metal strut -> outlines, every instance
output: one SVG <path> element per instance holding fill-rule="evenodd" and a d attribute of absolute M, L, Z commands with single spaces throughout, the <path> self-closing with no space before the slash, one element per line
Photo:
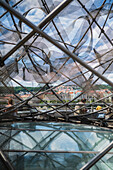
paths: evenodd
<path fill-rule="evenodd" d="M 0 5 L 4 7 L 4 8 L 10 12 L 23 22 L 27 25 L 35 31 L 33 32 L 36 32 L 42 36 L 57 47 L 73 59 L 77 61 L 79 63 L 84 67 L 90 71 L 98 77 L 108 84 L 112 87 L 113 87 L 113 82 L 111 81 L 107 78 L 99 73 L 89 65 L 79 58 L 72 53 L 60 44 L 57 42 L 52 38 L 42 31 L 36 26 L 31 22 L 28 20 L 18 12 L 15 10 L 2 0 L 0 1 Z"/>

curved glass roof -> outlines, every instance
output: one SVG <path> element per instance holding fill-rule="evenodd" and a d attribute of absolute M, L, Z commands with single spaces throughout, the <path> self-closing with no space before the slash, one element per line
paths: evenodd
<path fill-rule="evenodd" d="M 66 123 L 44 122 L 33 122 L 27 123 L 26 123 L 2 124 L 0 128 L 1 148 L 12 164 L 16 170 L 21 168 L 22 169 L 33 169 L 31 170 L 40 169 L 69 169 L 79 169 L 95 156 L 97 154 L 110 144 L 113 139 L 113 134 L 112 136 L 113 131 L 109 129 L 91 126 L 85 125 L 79 125 Z M 112 162 L 113 156 L 112 150 L 90 169 L 112 169 Z"/>

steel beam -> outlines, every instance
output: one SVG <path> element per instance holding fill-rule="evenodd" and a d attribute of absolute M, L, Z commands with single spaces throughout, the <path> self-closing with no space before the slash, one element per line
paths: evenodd
<path fill-rule="evenodd" d="M 7 170 L 14 170 L 14 168 L 4 154 L 0 148 L 0 157 L 6 169 Z"/>
<path fill-rule="evenodd" d="M 8 153 L 13 152 L 18 152 L 16 153 L 21 152 L 34 153 L 71 153 L 84 154 L 95 154 L 100 152 L 97 151 L 72 151 L 58 150 L 35 150 L 31 149 L 33 150 L 27 150 L 29 149 L 25 150 L 16 149 L 12 150 L 14 149 L 7 150 L 5 149 L 2 151 L 6 152 L 10 152 Z M 113 154 L 113 152 L 109 152 L 109 154 Z"/>
<path fill-rule="evenodd" d="M 108 146 L 97 155 L 90 161 L 84 166 L 79 170 L 88 170 L 98 161 L 106 154 L 113 148 L 113 142 L 111 142 Z"/>
<path fill-rule="evenodd" d="M 65 0 L 62 2 L 52 11 L 39 23 L 37 27 L 39 27 L 41 29 L 49 22 L 59 13 L 70 3 L 74 0 Z M 3 57 L 2 58 L 3 63 L 9 56 L 10 56 L 18 49 L 26 42 L 34 35 L 36 31 L 34 30 L 32 31 L 24 38 L 13 48 Z"/>
<path fill-rule="evenodd" d="M 79 63 L 84 67 L 90 71 L 98 77 L 108 84 L 112 87 L 113 87 L 113 83 L 108 79 L 104 76 L 99 73 L 95 70 L 89 65 L 83 61 L 78 57 L 76 56 L 68 50 L 63 46 L 57 42 L 52 38 L 42 31 L 36 26 L 22 15 L 11 7 L 6 3 L 2 0 L 0 1 L 0 5 L 10 12 L 16 17 L 27 25 L 35 31 L 33 32 L 36 32 L 46 39 L 47 40 L 53 44 L 69 56 L 74 60 L 75 60 Z"/>

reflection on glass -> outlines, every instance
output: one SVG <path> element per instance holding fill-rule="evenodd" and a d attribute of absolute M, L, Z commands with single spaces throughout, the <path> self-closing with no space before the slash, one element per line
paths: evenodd
<path fill-rule="evenodd" d="M 113 137 L 112 135 L 113 131 L 108 129 L 100 128 L 98 127 L 65 123 L 43 122 L 35 123 L 37 122 L 32 122 L 28 123 L 19 123 L 9 124 L 6 128 L 6 125 L 1 126 L 0 134 L 2 139 L 5 139 L 1 144 L 1 148 L 9 158 L 14 167 L 17 169 L 21 168 L 26 169 L 54 169 L 54 168 L 59 169 L 71 169 L 75 168 L 78 169 L 82 167 L 86 163 L 94 157 L 97 153 L 103 149 L 112 141 Z M 102 168 L 105 166 L 111 166 L 109 160 L 112 160 L 112 154 L 109 153 L 106 159 L 101 160 L 104 163 L 99 163 L 94 166 L 97 170 L 99 166 Z M 4 129 L 7 128 L 7 130 Z"/>

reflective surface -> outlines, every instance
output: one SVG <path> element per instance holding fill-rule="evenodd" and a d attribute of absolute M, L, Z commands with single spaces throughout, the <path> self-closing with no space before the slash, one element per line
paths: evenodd
<path fill-rule="evenodd" d="M 23 169 L 33 170 L 38 169 L 64 169 L 64 168 L 68 170 L 79 169 L 86 163 L 94 157 L 98 152 L 103 150 L 113 139 L 113 131 L 108 129 L 91 126 L 83 125 L 79 125 L 66 123 L 42 122 L 37 123 L 35 122 L 31 122 L 29 123 L 16 123 L 3 126 L 1 124 L 0 132 L 1 144 L 1 148 L 8 157 L 12 164 L 16 170 Z M 104 157 L 91 169 L 106 169 L 104 168 L 111 169 L 111 161 L 113 158 L 113 150 L 111 150 L 112 154 L 108 153 L 104 159 Z"/>
<path fill-rule="evenodd" d="M 38 101 L 39 102 L 44 104 L 53 111 L 57 111 L 58 107 L 54 107 L 49 103 L 60 103 L 63 110 L 65 103 L 70 102 L 72 105 L 74 100 L 76 102 L 80 99 L 86 97 L 91 102 L 95 100 L 96 104 L 99 99 L 103 102 L 102 98 L 106 97 L 108 100 L 111 93 L 111 89 L 112 77 L 113 63 L 112 58 L 113 44 L 112 40 L 113 34 L 113 17 L 112 0 L 77 0 L 69 1 L 67 6 L 62 5 L 62 9 L 57 13 L 55 13 L 47 23 L 42 21 L 60 6 L 64 1 L 60 0 L 7 0 L 9 1 L 2 0 L 5 2 L 12 8 L 21 14 L 21 17 L 15 17 L 14 13 L 9 12 L 9 8 L 5 9 L 1 4 L 0 9 L 0 54 L 1 58 L 0 77 L 0 88 L 2 87 L 1 93 L 3 97 L 0 103 L 4 104 L 4 96 L 6 97 L 6 91 L 8 91 L 9 95 L 13 97 L 18 109 L 27 102 L 29 102 L 29 111 L 34 103 L 36 107 L 37 115 L 42 112 L 37 106 Z M 45 38 L 40 34 L 34 31 L 33 27 L 31 28 L 22 21 L 22 15 L 31 22 L 33 26 L 39 26 L 42 31 L 47 34 Z M 59 49 L 58 46 L 54 46 L 55 42 L 59 43 L 59 47 L 63 46 L 65 50 Z M 111 86 L 105 86 L 105 90 L 101 91 L 102 84 L 106 85 L 106 83 Z M 50 36 L 52 41 L 45 39 Z M 74 107 L 70 111 L 74 114 Z M 92 66 L 93 72 L 90 68 L 86 66 Z M 99 75 L 95 73 L 94 70 L 101 74 Z M 67 109 L 71 108 L 67 103 Z M 109 80 L 107 82 L 105 78 Z M 1 111 L 3 111 L 3 105 Z M 66 52 L 67 49 L 69 53 Z M 48 114 L 49 110 L 47 110 Z"/>
<path fill-rule="evenodd" d="M 0 123 L 0 148 L 7 157 L 16 170 L 51 170 L 55 169 L 62 170 L 68 170 L 79 169 L 96 155 L 100 151 L 104 149 L 113 139 L 113 130 L 90 126 L 65 123 L 41 122 L 15 123 L 12 124 L 7 121 L 15 121 L 14 117 L 8 119 L 9 112 L 5 113 L 5 100 L 11 96 L 14 100 L 14 107 L 21 113 L 25 111 L 29 113 L 16 115 L 16 121 L 30 120 L 34 120 L 34 114 L 36 122 L 38 115 L 42 119 L 40 115 L 43 114 L 45 120 L 56 120 L 56 116 L 47 118 L 49 113 L 58 113 L 59 117 L 67 121 L 68 117 L 68 112 L 74 115 L 76 103 L 82 98 L 87 98 L 89 103 L 95 102 L 98 105 L 98 100 L 105 104 L 105 106 L 110 106 L 111 100 L 107 101 L 112 95 L 113 83 L 112 85 L 113 61 L 113 0 L 73 0 L 64 8 L 63 4 L 61 11 L 57 13 L 46 23 L 42 21 L 63 2 L 61 0 L 0 0 L 0 4 L 2 1 L 8 3 L 9 6 L 23 15 L 17 18 L 7 7 L 7 9 L 0 5 L 0 91 L 0 121 L 5 123 Z M 107 154 L 91 169 L 95 170 L 102 169 L 108 170 L 112 169 L 113 152 Z M 46 34 L 45 38 L 40 33 L 34 31 L 34 25 L 39 27 Z M 23 16 L 33 23 L 31 28 L 22 21 Z M 38 107 L 37 104 L 44 104 L 45 108 Z M 53 38 L 51 42 L 46 39 L 49 36 Z M 106 85 L 106 89 L 101 90 L 102 85 Z M 0 158 L 1 167 L 4 166 Z M 62 110 L 65 114 L 62 116 Z M 94 112 L 91 110 L 87 113 Z M 57 46 L 53 45 L 57 42 Z M 64 47 L 62 51 L 61 45 Z M 53 105 L 57 103 L 61 105 Z M 81 114 L 81 119 L 83 118 Z"/>

